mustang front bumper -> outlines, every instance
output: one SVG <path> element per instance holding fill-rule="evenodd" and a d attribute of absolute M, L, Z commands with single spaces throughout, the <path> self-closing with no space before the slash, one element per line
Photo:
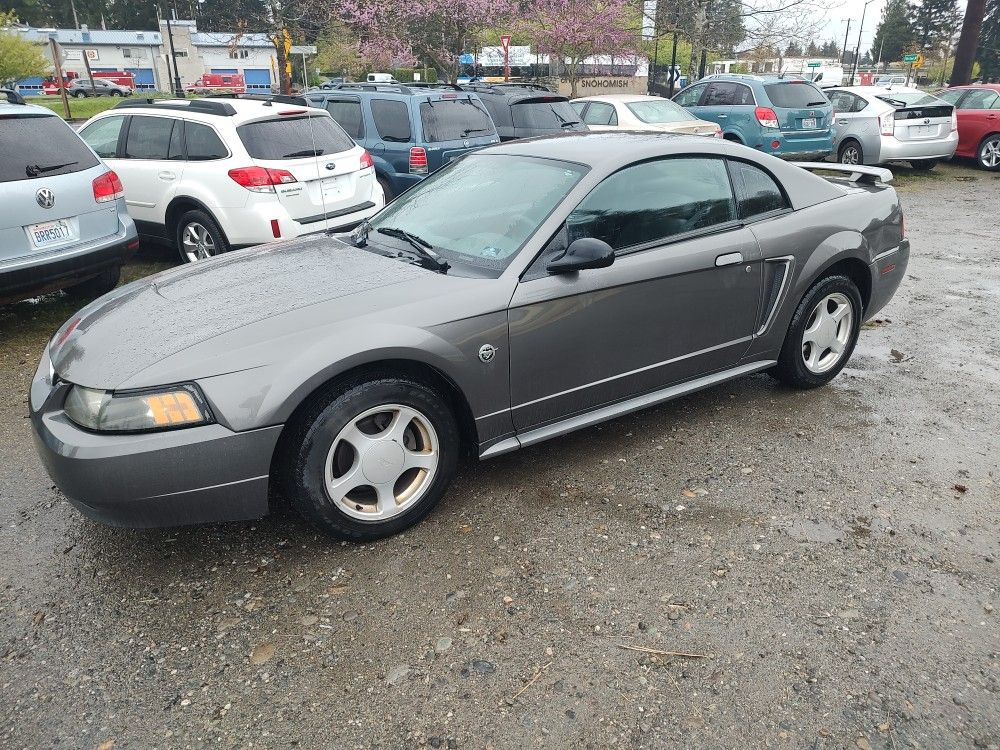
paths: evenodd
<path fill-rule="evenodd" d="M 270 461 L 282 426 L 276 426 L 236 433 L 218 424 L 166 431 L 137 434 L 101 434 L 83 430 L 67 418 L 62 407 L 70 385 L 50 382 L 48 354 L 44 356 L 32 384 L 30 406 L 35 445 L 48 473 L 67 499 L 84 514 L 108 525 L 134 527 L 169 526 L 256 518 L 268 513 L 268 489 Z"/>

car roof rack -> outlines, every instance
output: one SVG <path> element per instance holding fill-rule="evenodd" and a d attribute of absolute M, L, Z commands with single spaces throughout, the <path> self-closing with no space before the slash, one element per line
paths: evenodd
<path fill-rule="evenodd" d="M 464 91 L 459 85 L 443 82 L 413 82 L 405 84 L 409 88 L 422 88 L 426 89 L 435 88 L 441 88 L 458 91 Z"/>
<path fill-rule="evenodd" d="M 166 109 L 196 112 L 221 116 L 233 116 L 237 113 L 235 108 L 229 103 L 222 101 L 214 101 L 210 99 L 160 99 L 146 98 L 138 99 L 137 98 L 125 99 L 117 104 L 113 109 L 123 109 L 145 107 L 151 107 L 157 109 Z"/>
<path fill-rule="evenodd" d="M 336 90 L 382 91 L 381 92 L 409 94 L 414 93 L 408 85 L 374 82 L 345 82 L 337 85 L 331 89 L 325 91 Z"/>
<path fill-rule="evenodd" d="M 263 102 L 266 106 L 270 106 L 274 103 L 302 106 L 309 106 L 308 102 L 304 97 L 296 95 L 270 94 L 262 94 L 232 93 L 222 92 L 208 95 L 207 99 L 233 99 L 259 101 Z"/>
<path fill-rule="evenodd" d="M 819 162 L 789 162 L 793 165 L 812 172 L 825 171 L 844 173 L 848 175 L 848 180 L 855 183 L 874 184 L 887 184 L 893 181 L 893 173 L 888 169 L 879 167 Z"/>
<path fill-rule="evenodd" d="M 519 83 L 515 82 L 501 83 L 474 81 L 462 85 L 461 87 L 465 90 L 481 91 L 485 90 L 494 93 L 516 93 L 516 90 L 542 92 L 552 95 L 560 95 L 559 93 L 541 84 L 529 83 Z"/>

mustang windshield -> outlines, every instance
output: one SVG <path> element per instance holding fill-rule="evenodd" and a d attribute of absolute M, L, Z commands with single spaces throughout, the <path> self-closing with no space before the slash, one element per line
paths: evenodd
<path fill-rule="evenodd" d="M 378 234 L 379 228 L 388 228 L 396 235 L 401 230 L 424 240 L 444 260 L 489 275 L 498 275 L 585 173 L 587 168 L 578 164 L 548 159 L 504 154 L 471 154 L 449 167 L 441 170 L 403 194 L 371 220 L 368 241 L 383 244 L 386 233 Z M 407 242 L 392 239 L 393 246 L 407 253 Z"/>

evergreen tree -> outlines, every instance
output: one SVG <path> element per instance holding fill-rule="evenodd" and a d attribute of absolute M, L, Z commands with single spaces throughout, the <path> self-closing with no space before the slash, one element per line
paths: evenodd
<path fill-rule="evenodd" d="M 961 18 L 961 12 L 958 5 L 958 0 L 920 0 L 920 2 L 909 6 L 910 20 L 913 30 L 914 40 L 922 50 L 928 50 L 939 47 L 947 41 L 954 32 L 955 22 L 956 17 Z"/>
<path fill-rule="evenodd" d="M 914 41 L 913 28 L 910 21 L 909 10 L 906 0 L 889 0 L 883 11 L 881 20 L 876 30 L 870 53 L 872 58 L 878 59 L 881 50 L 881 62 L 887 62 L 901 61 L 903 55 L 912 45 Z"/>
<path fill-rule="evenodd" d="M 980 41 L 977 51 L 977 58 L 979 62 L 983 81 L 1000 81 L 1000 0 L 988 0 L 980 37 Z"/>
<path fill-rule="evenodd" d="M 788 58 L 803 57 L 803 50 L 796 42 L 792 41 L 786 46 L 783 57 Z"/>
<path fill-rule="evenodd" d="M 811 40 L 810 41 L 805 51 L 806 56 L 811 57 L 818 57 L 820 54 L 820 49 L 817 45 L 815 41 Z"/>

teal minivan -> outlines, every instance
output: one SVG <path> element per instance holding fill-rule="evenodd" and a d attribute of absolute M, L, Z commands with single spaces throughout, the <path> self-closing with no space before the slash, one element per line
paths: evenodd
<path fill-rule="evenodd" d="M 724 138 L 782 158 L 796 160 L 820 160 L 835 150 L 832 105 L 822 91 L 810 81 L 789 77 L 737 74 L 712 75 L 680 91 L 673 100 L 700 119 L 716 122 L 721 126 Z"/>

